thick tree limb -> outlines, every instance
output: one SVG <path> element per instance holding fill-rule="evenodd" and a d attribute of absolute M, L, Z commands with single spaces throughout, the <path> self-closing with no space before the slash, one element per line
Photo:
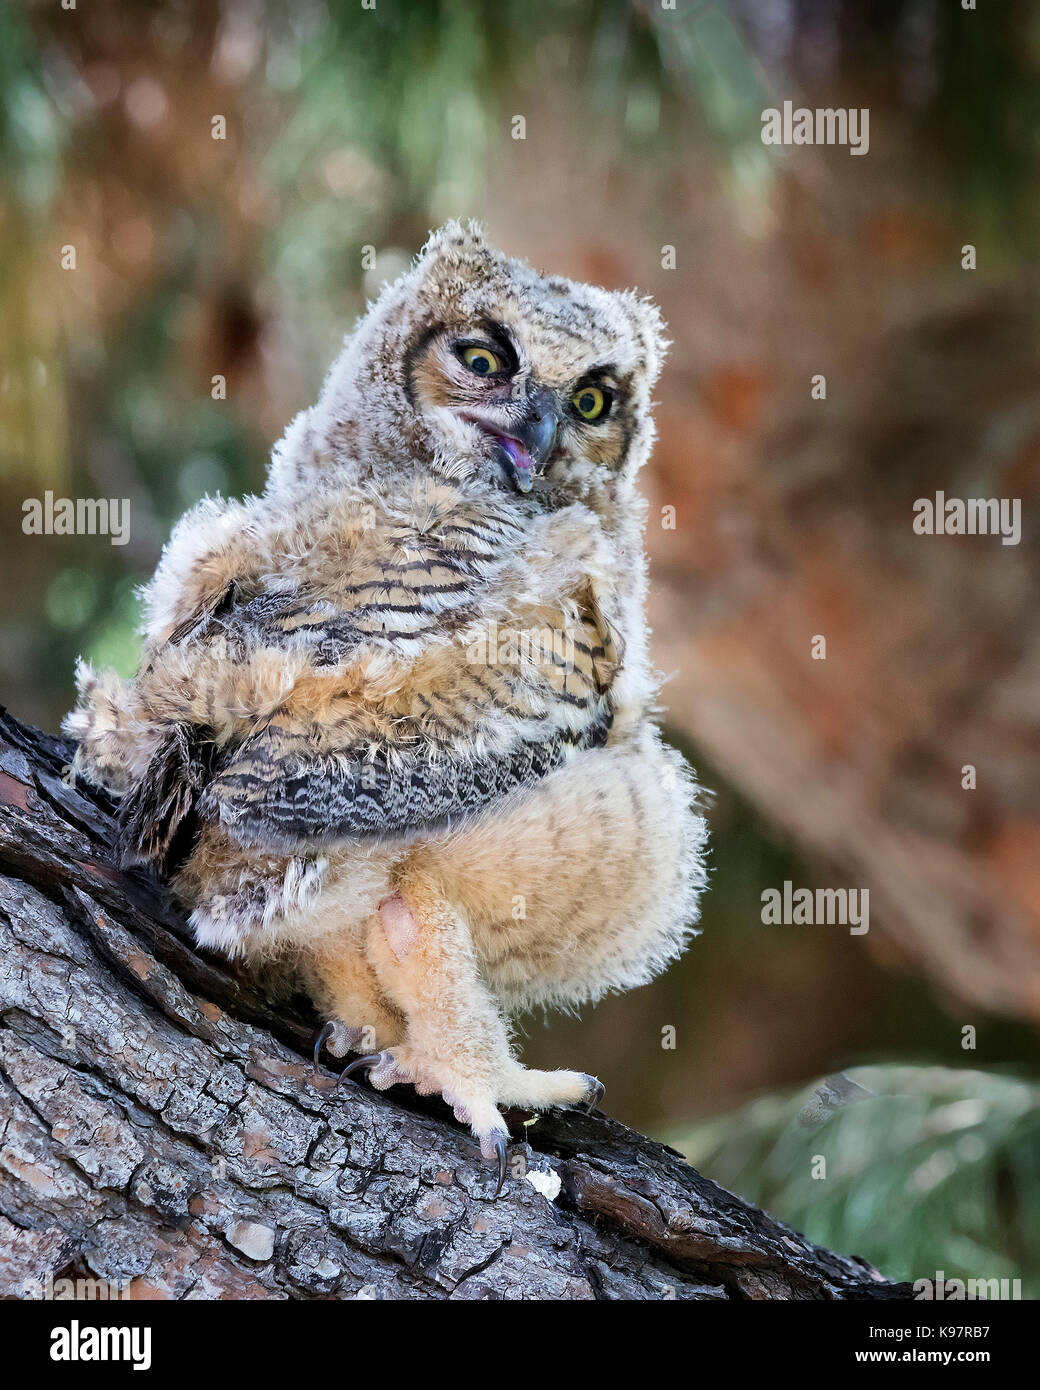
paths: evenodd
<path fill-rule="evenodd" d="M 331 1077 L 315 1082 L 306 1055 L 317 1023 L 304 1000 L 271 1003 L 257 983 L 194 949 L 186 924 L 149 878 L 116 869 L 110 804 L 62 778 L 71 748 L 0 713 L 0 1296 L 31 1297 L 49 1275 L 100 1275 L 142 1298 L 643 1299 L 829 1299 L 909 1297 L 908 1287 L 889 1283 L 863 1261 L 824 1251 L 699 1175 L 675 1153 L 605 1118 L 558 1112 L 540 1118 L 514 1152 L 519 1171 L 496 1202 L 492 1172 L 446 1109 L 399 1088 L 388 1097 L 349 1083 L 331 1095 Z M 552 1203 L 521 1175 L 524 1165 L 558 1173 L 563 1189 Z"/>

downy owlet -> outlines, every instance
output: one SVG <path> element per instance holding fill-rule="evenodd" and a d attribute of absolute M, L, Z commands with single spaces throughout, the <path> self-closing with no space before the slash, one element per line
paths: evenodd
<path fill-rule="evenodd" d="M 658 311 L 646 300 L 540 274 L 490 248 L 477 228 L 451 223 L 434 234 L 412 268 L 384 291 L 348 338 L 315 406 L 297 416 L 274 451 L 265 493 L 242 501 L 204 499 L 180 521 L 144 594 L 144 656 L 133 680 L 79 667 L 79 703 L 65 727 L 79 742 L 77 771 L 118 795 L 125 861 L 153 863 L 188 907 L 199 944 L 235 955 L 291 958 L 329 1022 L 318 1040 L 338 1055 L 360 1050 L 376 1088 L 403 1082 L 444 1097 L 503 1173 L 507 1133 L 499 1108 L 594 1104 L 604 1088 L 584 1072 L 526 1070 L 511 1047 L 508 1016 L 537 1005 L 571 1007 L 647 982 L 681 952 L 696 916 L 706 834 L 690 772 L 653 723 L 656 682 L 646 654 L 644 503 L 634 483 L 654 439 L 649 400 L 666 344 Z"/>

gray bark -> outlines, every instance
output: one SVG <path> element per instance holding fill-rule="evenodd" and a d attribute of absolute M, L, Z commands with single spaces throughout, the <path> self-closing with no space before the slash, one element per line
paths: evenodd
<path fill-rule="evenodd" d="M 522 1115 L 511 1116 L 513 1176 L 496 1202 L 493 1173 L 445 1107 L 400 1087 L 385 1095 L 347 1082 L 333 1093 L 331 1074 L 315 1080 L 307 1056 L 317 1021 L 299 997 L 273 1002 L 258 982 L 194 948 L 184 919 L 149 877 L 116 868 L 110 802 L 62 777 L 72 749 L 0 712 L 0 1297 L 35 1297 L 48 1277 L 101 1277 L 145 1298 L 188 1299 L 805 1299 L 908 1298 L 908 1287 L 887 1282 L 864 1261 L 827 1252 L 704 1178 L 673 1152 L 600 1115 L 552 1112 L 524 1132 Z M 524 1167 L 558 1173 L 562 1188 L 552 1202 L 523 1176 Z"/>

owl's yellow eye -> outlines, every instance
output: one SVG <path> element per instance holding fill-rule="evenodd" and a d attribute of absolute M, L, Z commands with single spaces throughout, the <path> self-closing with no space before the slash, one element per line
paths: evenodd
<path fill-rule="evenodd" d="M 582 389 L 572 397 L 572 403 L 580 415 L 587 420 L 594 420 L 603 415 L 608 403 L 607 397 L 601 389 L 589 386 Z"/>
<path fill-rule="evenodd" d="M 465 365 L 474 373 L 480 376 L 486 376 L 501 370 L 501 364 L 499 358 L 489 349 L 482 347 L 467 347 L 462 350 L 461 357 Z"/>

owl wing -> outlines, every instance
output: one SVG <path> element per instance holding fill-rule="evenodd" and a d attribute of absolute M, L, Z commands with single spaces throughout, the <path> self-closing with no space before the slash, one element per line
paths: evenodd
<path fill-rule="evenodd" d="M 215 818 L 240 843 L 295 849 L 317 844 L 370 838 L 393 839 L 415 831 L 439 828 L 484 809 L 518 789 L 533 784 L 562 765 L 577 741 L 559 735 L 536 742 L 524 742 L 507 752 L 467 756 L 452 748 L 425 747 L 421 750 L 380 746 L 323 755 L 307 753 L 305 739 L 272 726 L 248 740 L 208 785 L 199 805 L 204 815 Z M 601 726 L 580 742 L 586 747 L 606 739 L 606 728 Z"/>
<path fill-rule="evenodd" d="M 391 838 L 443 826 L 484 809 L 560 767 L 575 750 L 603 745 L 610 729 L 610 690 L 622 662 L 621 640 L 590 587 L 580 594 L 562 643 L 546 641 L 540 659 L 544 703 L 538 708 L 537 737 L 520 738 L 500 751 L 473 752 L 473 729 L 490 719 L 524 721 L 533 711 L 517 707 L 507 679 L 495 664 L 466 667 L 466 680 L 448 679 L 452 694 L 435 690 L 418 698 L 430 720 L 425 737 L 405 743 L 348 743 L 329 750 L 328 726 L 311 730 L 278 715 L 237 749 L 206 789 L 202 808 L 240 842 L 297 848 L 302 845 L 372 837 Z M 308 639 L 333 660 L 349 639 L 349 616 L 298 605 L 292 609 L 292 622 L 307 622 Z M 380 622 L 392 626 L 394 612 L 413 613 L 416 597 L 431 592 L 427 574 L 423 573 L 412 590 L 397 579 L 392 593 L 385 590 Z M 561 622 L 561 614 L 544 614 L 547 634 L 549 621 Z M 456 647 L 456 660 L 466 661 Z"/>
<path fill-rule="evenodd" d="M 243 741 L 216 755 L 203 730 L 178 727 L 159 749 L 143 779 L 120 806 L 125 862 L 155 861 L 168 872 L 190 846 L 200 819 L 217 820 L 239 843 L 293 850 L 334 841 L 398 837 L 472 815 L 560 767 L 573 751 L 605 743 L 610 723 L 608 692 L 620 660 L 614 633 L 594 601 L 581 599 L 567 661 L 547 652 L 544 668 L 544 705 L 533 722 L 530 711 L 510 707 L 506 679 L 496 666 L 467 667 L 465 681 L 453 681 L 451 698 L 431 692 L 428 730 L 393 743 L 360 739 L 348 719 L 342 737 L 329 723 L 280 712 L 263 720 Z M 220 640 L 232 662 L 259 648 L 306 649 L 312 668 L 342 665 L 372 635 L 373 601 L 369 591 L 361 610 L 298 592 L 248 595 L 231 584 L 170 638 L 172 644 Z M 405 619 L 401 638 L 416 638 L 416 612 L 430 602 L 430 618 L 443 625 L 442 582 L 429 583 L 429 572 L 420 569 L 414 589 L 402 584 L 400 573 L 383 593 L 378 629 L 383 635 Z M 530 736 L 496 740 L 497 751 L 474 751 L 473 724 L 516 716 Z"/>

